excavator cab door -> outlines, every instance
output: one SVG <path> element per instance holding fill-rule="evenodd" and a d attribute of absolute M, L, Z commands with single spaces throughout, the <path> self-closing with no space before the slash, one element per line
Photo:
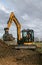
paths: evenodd
<path fill-rule="evenodd" d="M 27 36 L 27 31 L 26 30 L 22 30 L 22 38 L 24 42 L 28 41 Z"/>

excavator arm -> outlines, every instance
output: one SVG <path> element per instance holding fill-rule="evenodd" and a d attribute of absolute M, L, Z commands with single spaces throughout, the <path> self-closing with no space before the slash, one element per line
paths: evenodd
<path fill-rule="evenodd" d="M 7 23 L 7 28 L 9 29 L 13 21 L 15 23 L 17 30 L 17 41 L 21 39 L 21 33 L 20 35 L 21 26 L 19 22 L 15 16 L 13 12 L 11 12 L 9 19 Z"/>

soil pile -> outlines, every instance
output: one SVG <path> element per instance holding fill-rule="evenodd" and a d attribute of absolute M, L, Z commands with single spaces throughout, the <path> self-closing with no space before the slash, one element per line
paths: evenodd
<path fill-rule="evenodd" d="M 0 40 L 0 65 L 42 65 L 42 54 L 38 53 L 35 49 L 35 51 L 31 50 L 26 49 L 28 50 L 25 49 L 22 49 L 18 50 L 14 49 L 14 46 L 6 46 L 8 45 L 3 42 L 5 41 Z"/>

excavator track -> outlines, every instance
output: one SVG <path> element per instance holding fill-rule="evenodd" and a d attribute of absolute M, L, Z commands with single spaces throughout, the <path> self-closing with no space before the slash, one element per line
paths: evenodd
<path fill-rule="evenodd" d="M 14 48 L 17 49 L 26 49 L 35 50 L 37 48 L 36 45 L 15 45 Z"/>

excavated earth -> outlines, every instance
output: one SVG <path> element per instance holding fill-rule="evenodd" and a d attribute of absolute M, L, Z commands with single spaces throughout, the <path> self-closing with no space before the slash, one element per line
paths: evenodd
<path fill-rule="evenodd" d="M 42 54 L 36 51 L 37 50 L 33 51 L 35 50 L 22 49 L 18 50 L 14 49 L 14 46 L 8 46 L 8 45 L 3 42 L 5 41 L 0 40 L 0 65 L 42 65 Z"/>

